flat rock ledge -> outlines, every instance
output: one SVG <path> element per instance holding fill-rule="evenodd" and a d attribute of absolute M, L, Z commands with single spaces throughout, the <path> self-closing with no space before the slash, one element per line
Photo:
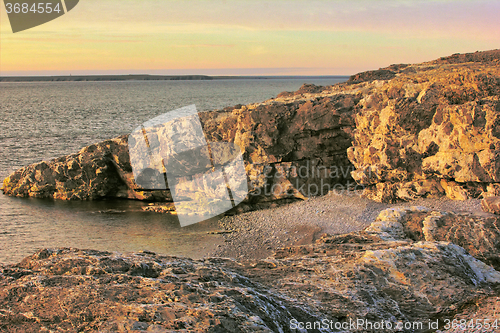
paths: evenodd
<path fill-rule="evenodd" d="M 14 265 L 0 267 L 0 331 L 13 332 L 128 332 L 132 331 L 167 332 L 305 332 L 297 328 L 322 323 L 307 332 L 373 332 L 365 326 L 351 327 L 350 323 L 363 319 L 367 322 L 413 323 L 411 328 L 400 330 L 406 332 L 434 332 L 437 328 L 428 329 L 429 321 L 439 323 L 440 332 L 444 332 L 445 319 L 468 318 L 498 319 L 498 304 L 500 291 L 499 252 L 500 217 L 490 214 L 467 214 L 431 211 L 421 206 L 384 210 L 366 230 L 342 235 L 324 235 L 313 244 L 279 249 L 272 257 L 261 260 L 236 260 L 220 258 L 197 260 L 164 256 L 146 251 L 130 254 L 74 249 L 44 249 Z"/>

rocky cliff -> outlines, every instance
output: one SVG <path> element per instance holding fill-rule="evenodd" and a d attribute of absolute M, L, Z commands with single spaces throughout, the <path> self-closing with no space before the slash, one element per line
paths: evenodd
<path fill-rule="evenodd" d="M 264 202 L 300 199 L 310 196 L 325 194 L 331 189 L 344 190 L 350 188 L 351 175 L 363 190 L 365 196 L 377 201 L 409 200 L 413 198 L 445 195 L 454 199 L 500 195 L 500 50 L 453 56 L 417 65 L 393 65 L 384 69 L 354 75 L 349 82 L 328 87 L 305 85 L 297 92 L 280 94 L 277 98 L 261 103 L 201 113 L 200 117 L 207 142 L 230 142 L 237 145 L 243 154 L 250 193 L 246 201 L 246 206 Z M 4 180 L 3 190 L 6 195 L 86 200 L 113 197 L 158 201 L 172 201 L 169 190 L 144 191 L 134 180 L 129 158 L 127 137 L 123 136 L 87 147 L 76 154 L 22 168 Z"/>
<path fill-rule="evenodd" d="M 500 273 L 482 261 L 490 263 L 498 269 L 500 217 L 430 211 L 421 207 L 382 210 L 376 221 L 363 231 L 334 236 L 324 235 L 315 244 L 281 249 L 268 259 L 239 261 L 217 258 L 198 260 L 161 256 L 147 251 L 130 255 L 90 250 L 64 249 L 43 249 L 15 265 L 0 267 L 0 329 L 11 332 L 76 331 L 82 332 L 169 331 L 202 332 L 300 332 L 299 327 L 312 328 L 307 332 L 372 332 L 368 325 L 392 324 L 393 331 L 418 332 L 446 331 L 447 322 L 455 319 L 488 318 L 492 324 L 497 320 Z M 476 239 L 477 234 L 484 234 L 486 238 Z"/>
<path fill-rule="evenodd" d="M 354 107 L 359 101 L 359 96 L 341 93 L 342 87 L 335 86 L 323 93 L 299 92 L 262 103 L 210 112 L 199 113 L 205 136 L 212 146 L 212 152 L 217 142 L 231 142 L 239 147 L 244 159 L 249 191 L 247 204 L 304 198 L 310 196 L 325 194 L 336 186 L 343 186 L 351 179 L 350 172 L 354 170 L 347 158 L 347 148 L 351 145 L 354 122 L 353 113 Z M 141 188 L 134 179 L 129 153 L 129 137 L 123 136 L 84 148 L 78 153 L 47 162 L 43 162 L 21 168 L 3 181 L 3 193 L 13 196 L 78 200 L 91 200 L 108 197 L 113 197 L 157 201 L 172 201 L 170 190 L 149 190 Z M 233 153 L 222 151 L 222 155 Z"/>
<path fill-rule="evenodd" d="M 365 186 L 365 196 L 380 201 L 408 200 L 420 196 L 435 196 L 444 194 L 453 199 L 461 200 L 473 197 L 498 195 L 500 190 L 500 101 L 500 50 L 473 54 L 457 55 L 418 65 L 395 65 L 380 71 L 359 74 L 350 79 L 352 86 L 364 91 L 356 116 L 356 126 L 353 145 L 348 151 L 349 158 L 356 168 L 352 175 L 357 182 Z"/>

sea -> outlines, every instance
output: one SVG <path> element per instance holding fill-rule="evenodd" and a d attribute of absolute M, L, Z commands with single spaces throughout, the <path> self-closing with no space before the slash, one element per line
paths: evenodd
<path fill-rule="evenodd" d="M 36 82 L 0 83 L 0 175 L 1 181 L 12 172 L 24 166 L 44 160 L 48 161 L 61 156 L 78 152 L 82 147 L 131 132 L 140 124 L 166 112 L 188 105 L 195 104 L 199 112 L 219 109 L 230 106 L 260 102 L 274 97 L 282 91 L 295 91 L 304 83 L 327 85 L 343 82 L 345 78 L 283 78 L 208 80 L 204 81 L 127 81 L 73 82 Z M 215 248 L 222 238 L 209 232 L 218 230 L 216 219 L 181 228 L 177 219 L 169 215 L 142 211 L 143 202 L 128 200 L 74 201 L 8 197 L 0 192 L 0 263 L 5 264 L 15 263 L 43 248 L 68 247 L 114 251 L 125 253 L 146 250 L 166 255 L 200 258 Z"/>

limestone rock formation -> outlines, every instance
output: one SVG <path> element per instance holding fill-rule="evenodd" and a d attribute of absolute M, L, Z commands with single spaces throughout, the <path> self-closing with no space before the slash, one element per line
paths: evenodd
<path fill-rule="evenodd" d="M 240 149 L 244 160 L 249 190 L 246 205 L 303 198 L 327 193 L 336 186 L 342 186 L 351 179 L 350 172 L 354 170 L 347 158 L 347 148 L 351 145 L 354 107 L 358 101 L 358 96 L 327 92 L 318 94 L 308 92 L 324 89 L 305 86 L 304 94 L 268 101 L 258 104 L 231 108 L 199 114 L 205 137 L 210 144 L 214 155 L 220 155 L 222 159 L 229 160 L 234 153 L 231 149 L 218 149 L 217 143 L 231 143 Z M 47 162 L 43 162 L 22 168 L 3 181 L 3 193 L 13 196 L 81 200 L 90 200 L 111 197 L 156 201 L 173 201 L 169 189 L 153 190 L 143 188 L 135 181 L 130 162 L 128 137 L 124 136 L 84 148 L 78 153 Z M 340 87 L 333 87 L 336 91 L 340 92 Z"/>
<path fill-rule="evenodd" d="M 105 141 L 83 148 L 76 154 L 61 157 L 49 162 L 41 162 L 20 169 L 5 179 L 3 183 L 3 192 L 8 195 L 24 197 L 49 198 L 68 200 L 92 200 L 109 197 L 164 201 L 170 197 L 168 191 L 145 192 L 140 190 L 133 179 L 128 151 L 127 136 L 122 136 L 114 139 Z"/>
<path fill-rule="evenodd" d="M 305 85 L 295 93 L 282 93 L 276 98 L 260 103 L 199 113 L 207 142 L 235 144 L 242 151 L 250 193 L 240 210 L 259 203 L 297 199 L 324 194 L 333 189 L 346 189 L 353 177 L 369 199 L 387 202 L 445 195 L 456 200 L 500 195 L 500 50 L 447 57 L 416 65 L 393 65 L 380 70 L 357 74 L 347 82 L 328 87 Z M 76 199 L 94 199 L 114 197 L 160 201 L 172 201 L 168 189 L 148 191 L 138 186 L 131 171 L 127 138 L 120 137 L 83 148 L 79 153 L 48 162 L 43 162 L 20 169 L 4 180 L 3 190 L 6 195 Z M 222 154 L 231 154 L 223 149 Z"/>
<path fill-rule="evenodd" d="M 386 209 L 367 230 L 341 235 L 324 235 L 314 244 L 280 249 L 268 259 L 239 261 L 216 258 L 196 260 L 162 256 L 147 251 L 126 255 L 100 251 L 71 249 L 41 250 L 17 264 L 0 267 L 0 329 L 7 331 L 40 332 L 47 331 L 83 331 L 118 332 L 131 330 L 205 332 L 296 332 L 295 327 L 319 324 L 324 331 L 364 332 L 371 331 L 364 326 L 357 326 L 358 322 L 413 323 L 411 329 L 400 330 L 404 332 L 428 332 L 429 321 L 438 321 L 442 329 L 446 319 L 460 318 L 471 313 L 478 313 L 490 319 L 496 315 L 495 302 L 499 295 L 500 273 L 482 261 L 499 254 L 498 244 L 489 243 L 494 235 L 497 239 L 500 216 L 463 215 L 446 212 L 433 212 L 423 208 Z M 483 240 L 474 238 L 480 231 L 488 236 Z M 461 243 L 463 247 L 450 242 Z"/>
<path fill-rule="evenodd" d="M 364 232 L 371 234 L 375 234 L 382 239 L 388 241 L 395 241 L 409 239 L 416 241 L 439 242 L 451 242 L 464 248 L 469 254 L 500 271 L 500 218 L 493 215 L 481 215 L 470 213 L 462 213 L 431 211 L 423 207 L 412 207 L 404 209 L 388 209 L 381 212 L 377 218 Z"/>
<path fill-rule="evenodd" d="M 445 194 L 452 199 L 461 200 L 474 197 L 498 195 L 500 190 L 500 65 L 500 50 L 491 52 L 455 56 L 417 65 L 400 65 L 381 70 L 379 74 L 361 74 L 352 78 L 351 85 L 363 91 L 363 97 L 358 105 L 353 145 L 348 152 L 349 159 L 357 169 L 352 175 L 356 181 L 366 187 L 364 195 L 377 201 L 409 200 L 420 196 L 430 197 Z"/>
<path fill-rule="evenodd" d="M 40 251 L 13 267 L 4 268 L 0 277 L 0 329 L 9 331 L 40 332 L 48 330 L 89 332 L 164 331 L 261 332 L 284 331 L 287 323 L 295 316 L 307 320 L 316 319 L 299 308 L 295 308 L 281 297 L 273 295 L 259 285 L 239 274 L 224 268 L 225 259 L 214 259 L 203 261 L 158 256 L 148 252 L 127 256 L 119 256 L 114 253 L 86 250 L 67 249 L 47 250 Z"/>

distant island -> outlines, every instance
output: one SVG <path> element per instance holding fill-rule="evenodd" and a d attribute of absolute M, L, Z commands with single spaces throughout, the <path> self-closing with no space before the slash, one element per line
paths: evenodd
<path fill-rule="evenodd" d="M 287 79 L 343 79 L 347 80 L 350 76 L 218 76 L 196 75 L 159 75 L 137 74 L 130 74 L 128 75 L 86 75 L 52 76 L 0 76 L 0 82 L 42 82 L 65 81 L 128 81 L 133 80 L 137 81 L 166 80 L 216 80 L 239 79 L 276 79 L 280 78 Z"/>

